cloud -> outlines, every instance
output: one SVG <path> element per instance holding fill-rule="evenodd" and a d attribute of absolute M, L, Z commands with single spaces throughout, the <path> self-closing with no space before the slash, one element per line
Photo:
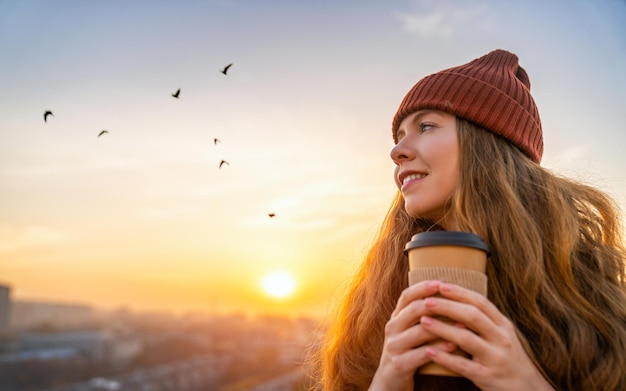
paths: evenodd
<path fill-rule="evenodd" d="M 33 226 L 20 228 L 8 226 L 2 226 L 0 229 L 0 253 L 9 253 L 41 246 L 58 245 L 69 241 L 69 236 L 63 232 L 52 228 L 40 226 Z"/>
<path fill-rule="evenodd" d="M 487 17 L 488 11 L 486 5 L 482 4 L 448 1 L 426 1 L 417 2 L 419 9 L 413 12 L 396 13 L 396 17 L 401 21 L 403 30 L 409 33 L 424 37 L 449 39 L 461 34 L 469 29 L 474 30 L 478 29 L 484 31 L 489 31 L 493 26 Z"/>

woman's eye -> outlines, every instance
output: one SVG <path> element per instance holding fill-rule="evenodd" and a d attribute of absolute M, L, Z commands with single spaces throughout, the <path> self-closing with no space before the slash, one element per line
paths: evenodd
<path fill-rule="evenodd" d="M 422 132 L 425 132 L 434 128 L 434 125 L 427 123 L 421 123 L 419 126 Z"/>

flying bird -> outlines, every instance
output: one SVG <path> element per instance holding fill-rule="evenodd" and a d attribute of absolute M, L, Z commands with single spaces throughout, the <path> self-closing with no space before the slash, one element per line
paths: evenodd
<path fill-rule="evenodd" d="M 47 122 L 47 117 L 50 115 L 54 116 L 52 112 L 53 111 L 48 110 L 44 112 L 44 121 Z"/>
<path fill-rule="evenodd" d="M 275 217 L 275 214 L 273 213 L 268 213 L 268 216 L 271 218 Z"/>
<path fill-rule="evenodd" d="M 103 135 L 103 134 L 110 133 L 106 130 L 102 130 L 98 135 L 97 137 L 99 137 Z"/>
<path fill-rule="evenodd" d="M 221 72 L 222 73 L 226 76 L 229 69 L 233 64 L 234 63 L 231 63 L 229 64 L 222 69 Z"/>
<path fill-rule="evenodd" d="M 174 98 L 179 98 L 179 95 L 181 90 L 179 88 L 175 93 L 171 94 Z"/>
<path fill-rule="evenodd" d="M 222 142 L 217 138 L 214 138 L 213 141 L 214 141 L 214 145 L 217 145 L 218 142 Z"/>
<path fill-rule="evenodd" d="M 221 169 L 221 167 L 225 164 L 230 165 L 227 161 L 223 160 L 221 160 L 220 164 L 219 162 L 219 167 L 217 167 Z"/>

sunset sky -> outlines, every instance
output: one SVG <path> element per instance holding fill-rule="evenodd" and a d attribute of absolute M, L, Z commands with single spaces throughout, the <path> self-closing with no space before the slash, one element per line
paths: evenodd
<path fill-rule="evenodd" d="M 140 310 L 196 311 L 271 310 L 293 313 L 324 312 L 363 256 L 379 226 L 395 190 L 390 157 L 392 116 L 405 93 L 422 77 L 447 67 L 460 65 L 499 47 L 516 53 L 529 75 L 545 133 L 544 166 L 603 188 L 626 208 L 626 2 L 618 0 L 594 1 L 266 1 L 251 0 L 139 1 L 63 1 L 0 0 L 0 282 L 12 286 L 14 298 L 89 304 L 105 308 L 124 306 Z M 275 298 L 262 291 L 262 278 L 277 269 L 291 274 L 297 282 L 292 296 Z M 48 109 L 54 113 L 44 123 L 43 114 Z M 219 70 L 233 62 L 226 76 Z M 181 88 L 179 100 L 170 95 Z M 230 164 L 217 168 L 222 158 Z"/>

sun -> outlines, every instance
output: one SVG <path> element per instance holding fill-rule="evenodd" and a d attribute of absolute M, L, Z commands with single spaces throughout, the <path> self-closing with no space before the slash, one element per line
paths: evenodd
<path fill-rule="evenodd" d="M 284 271 L 278 270 L 269 273 L 262 278 L 261 285 L 264 291 L 269 295 L 275 298 L 285 298 L 292 294 L 295 290 L 296 282 L 292 275 Z"/>

